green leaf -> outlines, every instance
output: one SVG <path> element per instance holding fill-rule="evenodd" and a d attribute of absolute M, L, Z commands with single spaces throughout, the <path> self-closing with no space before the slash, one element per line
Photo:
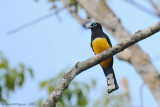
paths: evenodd
<path fill-rule="evenodd" d="M 44 88 L 46 86 L 47 82 L 45 81 L 40 83 L 40 88 Z"/>
<path fill-rule="evenodd" d="M 0 82 L 1 80 L 0 89 L 0 102 L 7 102 L 8 99 L 11 93 L 9 92 L 13 92 L 16 88 L 16 87 L 20 86 L 18 87 L 22 87 L 23 84 L 25 79 L 25 71 L 29 70 L 28 69 L 26 69 L 26 68 L 23 64 L 19 64 L 17 67 L 11 68 L 9 65 L 8 61 L 1 53 L 0 51 L 0 70 L 2 71 L 0 75 Z M 33 78 L 33 74 L 31 70 L 30 69 L 29 71 L 31 75 Z M 5 91 L 4 93 L 2 90 L 3 88 Z"/>
<path fill-rule="evenodd" d="M 11 70 L 12 73 L 15 78 L 17 77 L 18 73 L 17 72 L 17 68 L 16 70 L 15 68 Z"/>
<path fill-rule="evenodd" d="M 56 0 L 48 0 L 48 2 L 54 2 Z"/>
<path fill-rule="evenodd" d="M 28 69 L 32 78 L 34 77 L 33 72 L 31 68 Z"/>
<path fill-rule="evenodd" d="M 0 85 L 0 99 L 2 99 L 2 87 Z"/>
<path fill-rule="evenodd" d="M 89 84 L 84 84 L 85 89 L 86 87 L 86 89 L 88 93 L 90 89 L 88 85 Z"/>
<path fill-rule="evenodd" d="M 77 93 L 78 97 L 81 97 L 83 94 L 81 89 L 77 89 Z"/>
<path fill-rule="evenodd" d="M 73 95 L 73 94 L 70 90 L 67 94 L 67 99 L 70 101 Z"/>
<path fill-rule="evenodd" d="M 110 101 L 111 100 L 107 99 L 106 98 L 104 106 L 105 104 L 107 106 L 109 103 Z"/>
<path fill-rule="evenodd" d="M 76 2 L 75 8 L 75 12 L 78 13 L 79 8 L 79 4 L 77 3 Z"/>
<path fill-rule="evenodd" d="M 5 82 L 6 80 L 5 85 L 8 89 L 13 91 L 15 88 L 15 78 L 14 77 L 9 75 L 10 74 L 6 74 L 5 77 Z"/>
<path fill-rule="evenodd" d="M 58 101 L 56 107 L 66 107 L 66 104 L 62 101 Z"/>
<path fill-rule="evenodd" d="M 20 64 L 21 72 L 24 72 L 25 70 L 25 68 L 23 64 Z"/>
<path fill-rule="evenodd" d="M 53 92 L 54 88 L 53 86 L 50 86 L 48 90 L 49 94 L 51 94 Z"/>
<path fill-rule="evenodd" d="M 79 97 L 78 100 L 78 105 L 83 107 L 87 105 L 88 101 L 87 101 L 86 97 L 82 96 L 83 97 Z"/>
<path fill-rule="evenodd" d="M 24 82 L 25 77 L 24 76 L 24 72 L 22 72 L 22 74 L 21 72 L 19 76 L 20 78 L 19 85 L 22 86 Z"/>
<path fill-rule="evenodd" d="M 0 63 L 0 68 L 4 68 L 7 69 L 9 68 L 8 63 L 8 62 L 5 58 L 1 58 L 2 61 Z"/>
<path fill-rule="evenodd" d="M 96 85 L 97 84 L 95 79 L 92 79 L 92 87 L 95 87 Z"/>
<path fill-rule="evenodd" d="M 71 4 L 75 3 L 75 0 L 69 0 L 70 5 Z"/>
<path fill-rule="evenodd" d="M 42 107 L 43 101 L 42 97 L 41 99 L 39 99 L 38 103 L 38 107 Z"/>

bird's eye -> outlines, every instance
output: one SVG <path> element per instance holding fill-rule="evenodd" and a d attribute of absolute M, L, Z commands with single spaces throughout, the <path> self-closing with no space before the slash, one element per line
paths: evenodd
<path fill-rule="evenodd" d="M 95 23 L 93 23 L 93 26 L 96 27 L 98 25 Z"/>

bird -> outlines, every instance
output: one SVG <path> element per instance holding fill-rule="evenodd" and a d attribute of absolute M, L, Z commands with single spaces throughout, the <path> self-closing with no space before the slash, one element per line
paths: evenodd
<path fill-rule="evenodd" d="M 90 29 L 91 29 L 91 45 L 92 49 L 95 54 L 95 55 L 104 51 L 112 47 L 111 41 L 110 40 L 108 36 L 103 31 L 101 24 L 97 22 L 92 23 L 90 26 L 86 27 Z M 113 56 L 110 57 L 101 62 L 100 63 L 101 66 L 104 72 L 105 76 L 107 80 L 107 81 L 108 89 L 107 87 L 108 93 L 111 93 L 116 90 L 119 89 L 113 68 Z"/>

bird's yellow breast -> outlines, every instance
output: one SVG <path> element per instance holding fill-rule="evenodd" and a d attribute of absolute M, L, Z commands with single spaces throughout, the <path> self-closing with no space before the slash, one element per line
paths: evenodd
<path fill-rule="evenodd" d="M 105 51 L 105 50 L 110 48 L 110 46 L 107 41 L 106 38 L 95 38 L 92 42 L 92 47 L 95 54 L 101 53 L 101 52 Z M 111 57 L 101 62 L 100 65 L 104 68 L 108 68 L 108 67 L 111 63 L 113 61 L 113 57 Z"/>

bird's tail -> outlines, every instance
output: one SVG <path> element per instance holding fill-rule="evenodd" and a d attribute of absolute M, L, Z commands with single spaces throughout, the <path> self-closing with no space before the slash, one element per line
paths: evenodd
<path fill-rule="evenodd" d="M 103 68 L 107 81 L 108 89 L 108 93 L 110 93 L 118 89 L 119 89 L 119 87 L 117 83 L 116 79 L 113 68 L 111 66 L 110 68 L 104 69 Z"/>

